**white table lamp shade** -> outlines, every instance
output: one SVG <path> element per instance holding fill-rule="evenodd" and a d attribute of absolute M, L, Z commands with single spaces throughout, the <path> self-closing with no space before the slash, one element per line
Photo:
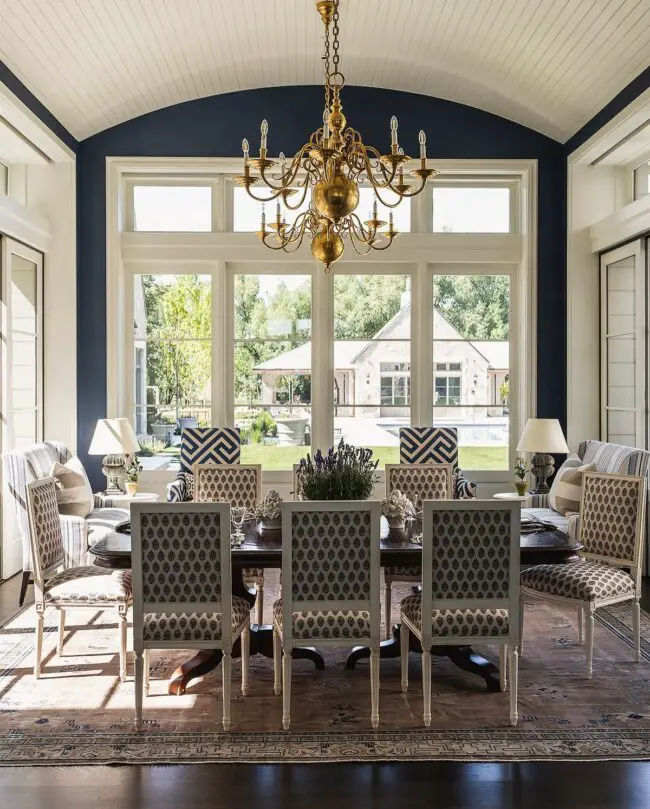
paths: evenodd
<path fill-rule="evenodd" d="M 88 453 L 92 455 L 131 454 L 141 449 L 129 420 L 125 418 L 117 418 L 115 419 L 102 419 L 98 420 Z"/>
<path fill-rule="evenodd" d="M 569 449 L 562 431 L 561 425 L 557 419 L 546 419 L 530 418 L 527 423 L 517 447 L 517 451 L 525 452 L 559 454 L 568 453 Z"/>

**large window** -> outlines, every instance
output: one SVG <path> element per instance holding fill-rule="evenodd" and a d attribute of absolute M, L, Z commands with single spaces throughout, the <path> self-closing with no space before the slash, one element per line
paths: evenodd
<path fill-rule="evenodd" d="M 433 275 L 433 337 L 434 383 L 433 424 L 454 426 L 458 429 L 461 467 L 472 469 L 507 469 L 509 464 L 510 321 L 511 295 L 510 277 L 506 275 L 456 274 L 452 275 Z"/>
<path fill-rule="evenodd" d="M 534 354 L 531 287 L 534 219 L 524 205 L 534 189 L 534 165 L 487 164 L 472 175 L 457 160 L 433 180 L 430 189 L 392 210 L 378 203 L 378 215 L 404 234 L 388 249 L 359 257 L 350 245 L 328 275 L 313 259 L 306 243 L 296 253 L 272 252 L 258 243 L 261 206 L 231 180 L 237 168 L 220 169 L 223 160 L 192 162 L 186 176 L 181 173 L 182 161 L 162 161 L 158 181 L 150 161 L 136 170 L 132 160 L 109 172 L 108 197 L 121 202 L 124 216 L 114 207 L 116 251 L 109 251 L 108 298 L 108 413 L 130 413 L 145 453 L 146 470 L 177 469 L 181 431 L 188 426 L 239 426 L 243 438 L 241 461 L 260 464 L 287 482 L 292 465 L 311 448 L 325 449 L 342 439 L 372 449 L 381 465 L 399 460 L 399 433 L 402 426 L 450 425 L 458 429 L 461 466 L 486 480 L 508 475 L 518 434 L 532 408 L 534 369 L 525 365 Z M 370 215 L 375 197 L 371 188 L 362 186 L 357 214 L 364 220 Z M 290 222 L 299 214 L 280 202 L 280 217 Z M 265 205 L 267 224 L 276 218 L 277 200 Z"/>
<path fill-rule="evenodd" d="M 381 464 L 398 462 L 399 427 L 410 424 L 410 380 L 411 322 L 410 278 L 405 275 L 336 275 L 334 279 L 334 384 L 335 398 L 334 423 L 335 437 L 373 448 Z"/>
<path fill-rule="evenodd" d="M 190 274 L 166 275 L 135 275 L 133 295 L 134 307 L 134 405 L 135 429 L 147 453 L 175 460 L 179 454 L 181 429 L 192 426 L 208 426 L 212 423 L 211 390 L 212 329 L 211 324 L 211 277 Z"/>
<path fill-rule="evenodd" d="M 242 462 L 261 463 L 266 469 L 289 468 L 309 450 L 311 431 L 311 372 L 312 364 L 311 323 L 311 278 L 303 275 L 234 275 L 234 383 L 235 423 L 240 428 L 242 437 Z"/>

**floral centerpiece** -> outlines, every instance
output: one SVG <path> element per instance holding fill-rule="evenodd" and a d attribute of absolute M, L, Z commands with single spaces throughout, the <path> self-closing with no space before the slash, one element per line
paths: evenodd
<path fill-rule="evenodd" d="M 306 500 L 365 500 L 370 497 L 378 479 L 376 473 L 378 460 L 373 460 L 371 449 L 353 447 L 341 440 L 336 449 L 332 447 L 325 455 L 318 449 L 313 456 L 310 454 L 301 460 L 297 472 L 301 497 Z"/>
<path fill-rule="evenodd" d="M 387 520 L 390 527 L 401 529 L 405 528 L 405 519 L 415 518 L 415 509 L 410 499 L 399 490 L 394 490 L 381 502 L 381 513 Z"/>
<path fill-rule="evenodd" d="M 124 473 L 124 480 L 126 492 L 132 498 L 136 493 L 138 488 L 139 474 L 142 468 L 136 455 L 132 455 L 127 457 L 127 462 Z"/>
<path fill-rule="evenodd" d="M 521 456 L 516 456 L 514 463 L 515 486 L 518 495 L 523 497 L 526 493 L 527 487 L 527 482 L 526 478 L 530 468 L 528 462 Z"/>
<path fill-rule="evenodd" d="M 270 489 L 262 500 L 255 506 L 254 513 L 254 517 L 260 524 L 261 530 L 279 530 L 281 527 L 282 498 L 278 492 L 274 489 Z"/>

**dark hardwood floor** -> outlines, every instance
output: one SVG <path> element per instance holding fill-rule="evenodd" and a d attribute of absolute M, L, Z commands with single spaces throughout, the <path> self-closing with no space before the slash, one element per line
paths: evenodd
<path fill-rule="evenodd" d="M 94 767 L 54 767 L 0 768 L 0 804 L 15 809 L 86 809 L 91 804 L 101 809 L 231 809 L 238 804 L 267 809 L 392 809 L 405 805 L 412 809 L 549 809 L 639 809 L 650 806 L 650 763 L 631 762 L 482 764 L 417 763 L 274 765 L 225 765 Z M 19 587 L 19 576 L 0 584 L 0 624 L 16 612 Z M 645 580 L 643 607 L 650 612 L 650 581 Z"/>

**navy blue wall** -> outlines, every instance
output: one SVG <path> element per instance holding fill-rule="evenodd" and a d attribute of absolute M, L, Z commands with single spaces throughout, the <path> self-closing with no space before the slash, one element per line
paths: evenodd
<path fill-rule="evenodd" d="M 105 254 L 106 250 L 105 161 L 106 156 L 236 156 L 241 154 L 241 138 L 247 135 L 255 151 L 259 136 L 259 123 L 265 116 L 270 124 L 269 152 L 294 153 L 319 122 L 322 112 L 322 88 L 309 86 L 264 89 L 210 97 L 159 110 L 102 132 L 78 144 L 78 449 L 96 486 L 102 483 L 98 459 L 85 457 L 96 419 L 106 415 L 106 303 Z M 389 115 L 396 114 L 400 123 L 400 139 L 406 148 L 416 149 L 418 129 L 427 130 L 430 157 L 435 165 L 435 158 L 522 158 L 539 160 L 538 337 L 538 416 L 565 419 L 566 354 L 565 179 L 565 153 L 562 145 L 523 126 L 471 107 L 429 97 L 373 88 L 347 87 L 343 95 L 344 107 L 350 124 L 361 128 L 365 141 L 387 148 Z"/>

